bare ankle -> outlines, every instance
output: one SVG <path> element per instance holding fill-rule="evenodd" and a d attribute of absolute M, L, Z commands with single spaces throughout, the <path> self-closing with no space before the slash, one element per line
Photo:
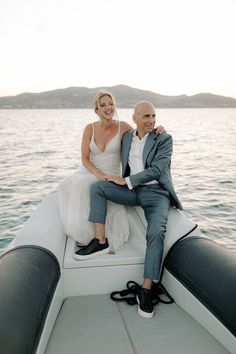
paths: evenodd
<path fill-rule="evenodd" d="M 147 289 L 151 289 L 152 285 L 152 279 L 146 278 L 145 277 L 142 287 Z"/>
<path fill-rule="evenodd" d="M 105 237 L 98 236 L 100 237 L 96 236 L 95 237 L 99 242 L 101 244 L 105 244 L 106 242 L 106 237 L 104 236 Z"/>

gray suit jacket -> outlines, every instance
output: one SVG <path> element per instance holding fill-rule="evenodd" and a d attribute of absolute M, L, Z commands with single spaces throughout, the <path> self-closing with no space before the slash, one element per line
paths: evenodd
<path fill-rule="evenodd" d="M 161 187 L 168 191 L 170 195 L 171 204 L 179 209 L 183 209 L 174 189 L 170 170 L 171 162 L 171 157 L 173 149 L 173 144 L 172 137 L 168 133 L 164 133 L 157 135 L 154 129 L 149 135 L 147 139 L 144 147 L 143 156 L 143 160 L 145 168 L 144 171 L 131 176 L 130 176 L 130 169 L 128 163 L 129 154 L 134 131 L 129 132 L 124 135 L 122 141 L 121 157 L 122 163 L 122 177 L 130 177 L 131 184 L 134 188 L 145 183 L 153 180 L 157 180 Z"/>

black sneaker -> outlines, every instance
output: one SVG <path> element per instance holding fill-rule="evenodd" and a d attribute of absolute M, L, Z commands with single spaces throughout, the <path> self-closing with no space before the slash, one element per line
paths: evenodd
<path fill-rule="evenodd" d="M 84 244 L 82 244 L 78 242 L 76 242 L 76 247 L 79 248 L 83 248 L 87 246 Z"/>
<path fill-rule="evenodd" d="M 152 302 L 152 293 L 150 289 L 143 288 L 139 288 L 138 291 L 137 297 L 138 307 L 138 311 L 139 315 L 145 318 L 152 318 L 154 314 L 154 308 Z"/>
<path fill-rule="evenodd" d="M 86 260 L 98 255 L 102 255 L 108 253 L 110 249 L 107 238 L 105 244 L 103 244 L 99 243 L 99 240 L 95 238 L 93 238 L 88 244 L 88 245 L 82 248 L 81 248 L 74 253 L 74 258 L 80 260 Z"/>

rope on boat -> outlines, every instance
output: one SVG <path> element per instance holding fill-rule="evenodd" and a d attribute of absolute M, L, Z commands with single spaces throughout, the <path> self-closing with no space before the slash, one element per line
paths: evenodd
<path fill-rule="evenodd" d="M 139 287 L 141 289 L 141 285 L 132 280 L 127 282 L 126 286 L 127 288 L 123 290 L 119 291 L 114 291 L 110 294 L 110 298 L 114 301 L 118 302 L 125 301 L 128 305 L 133 305 L 137 304 L 137 300 L 136 299 Z M 153 285 L 151 289 L 152 293 L 152 296 L 153 306 L 157 305 L 159 302 L 167 304 L 170 304 L 174 302 L 173 298 L 170 295 L 162 284 L 158 283 L 153 283 Z"/>

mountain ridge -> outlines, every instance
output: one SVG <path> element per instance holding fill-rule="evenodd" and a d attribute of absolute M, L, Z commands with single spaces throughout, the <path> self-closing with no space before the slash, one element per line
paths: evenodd
<path fill-rule="evenodd" d="M 94 99 L 95 96 L 100 89 L 105 89 L 113 94 L 117 103 L 117 107 L 122 108 L 133 108 L 137 101 L 145 99 L 151 101 L 157 108 L 236 108 L 236 99 L 229 97 L 217 95 L 209 93 L 199 93 L 191 96 L 183 94 L 174 96 L 158 94 L 149 90 L 144 90 L 121 84 L 119 85 L 90 88 L 73 86 L 65 88 L 61 88 L 48 91 L 44 91 L 39 93 L 24 92 L 14 96 L 10 96 L 0 97 L 0 109 L 9 109 L 16 108 L 20 109 L 35 108 L 50 108 L 54 109 L 73 108 L 92 108 Z"/>

